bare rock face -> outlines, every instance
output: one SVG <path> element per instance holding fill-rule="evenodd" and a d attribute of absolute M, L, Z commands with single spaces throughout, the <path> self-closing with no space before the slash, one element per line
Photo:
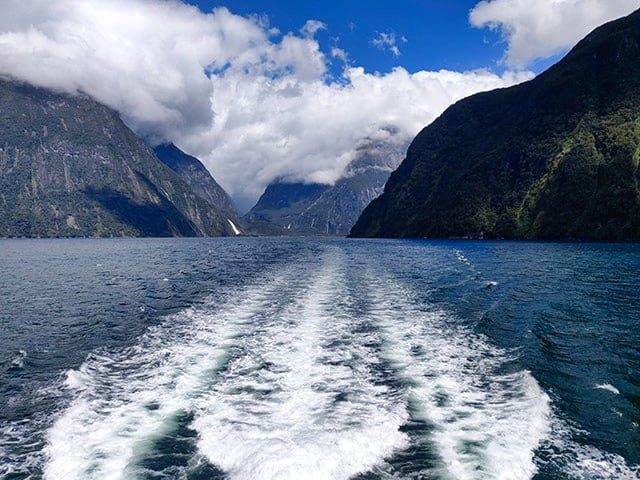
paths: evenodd
<path fill-rule="evenodd" d="M 234 234 L 224 212 L 196 194 L 186 182 L 156 158 L 152 149 L 126 126 L 115 112 L 84 95 L 73 96 L 55 93 L 0 78 L 0 237 L 94 236 L 205 236 Z"/>
<path fill-rule="evenodd" d="M 279 181 L 269 185 L 258 202 L 245 217 L 251 228 L 262 233 L 279 233 L 305 235 L 346 235 L 355 223 L 363 209 L 374 199 L 382 193 L 384 185 L 393 169 L 398 167 L 407 145 L 394 143 L 367 141 L 358 149 L 356 158 L 349 164 L 344 176 L 333 185 L 290 183 Z"/>
<path fill-rule="evenodd" d="M 231 199 L 227 192 L 219 185 L 201 161 L 194 157 L 185 153 L 173 144 L 166 144 L 155 147 L 154 151 L 158 159 L 176 173 L 191 187 L 192 191 L 212 205 L 218 208 L 235 221 L 237 214 L 235 208 Z"/>

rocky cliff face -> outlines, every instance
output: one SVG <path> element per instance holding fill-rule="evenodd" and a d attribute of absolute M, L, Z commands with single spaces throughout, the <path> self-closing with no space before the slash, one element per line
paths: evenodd
<path fill-rule="evenodd" d="M 167 144 L 154 147 L 154 152 L 159 160 L 180 176 L 183 181 L 188 184 L 192 191 L 212 205 L 216 207 L 228 215 L 231 219 L 235 219 L 237 216 L 232 200 L 225 190 L 218 184 L 204 165 L 196 158 L 185 153 L 173 144 Z"/>
<path fill-rule="evenodd" d="M 364 208 L 375 198 L 382 193 L 383 187 L 393 169 L 400 163 L 407 145 L 401 144 L 369 141 L 359 148 L 356 157 L 348 167 L 344 177 L 332 185 L 309 184 L 277 182 L 269 185 L 255 207 L 245 216 L 245 220 L 251 224 L 251 228 L 262 233 L 281 233 L 319 235 L 346 235 Z"/>
<path fill-rule="evenodd" d="M 391 176 L 382 195 L 365 210 L 352 231 L 353 236 L 410 237 L 477 237 L 561 239 L 566 238 L 624 240 L 640 238 L 640 61 L 640 11 L 630 16 L 600 27 L 577 45 L 562 61 L 532 81 L 510 88 L 479 94 L 458 102 L 418 135 L 409 148 L 407 158 Z"/>
<path fill-rule="evenodd" d="M 0 79 L 0 236 L 182 236 L 229 235 L 233 233 L 224 213 L 201 198 L 172 170 L 158 161 L 151 149 L 124 124 L 115 112 L 85 96 L 67 96 Z"/>

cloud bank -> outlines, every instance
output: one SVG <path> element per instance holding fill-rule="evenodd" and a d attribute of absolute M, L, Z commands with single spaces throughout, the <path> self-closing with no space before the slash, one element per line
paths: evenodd
<path fill-rule="evenodd" d="M 208 13 L 174 0 L 4 0 L 0 26 L 0 73 L 39 86 L 72 93 L 84 92 L 120 112 L 127 124 L 151 142 L 172 141 L 191 154 L 197 155 L 243 208 L 250 207 L 268 183 L 277 177 L 330 183 L 338 180 L 363 138 L 384 138 L 393 130 L 399 143 L 408 140 L 452 103 L 470 94 L 517 83 L 531 77 L 529 72 L 498 75 L 489 71 L 456 72 L 446 71 L 412 73 L 400 67 L 384 74 L 368 72 L 348 62 L 348 53 L 335 44 L 326 57 L 314 35 L 327 26 L 312 18 L 295 33 L 281 33 L 262 17 L 241 17 L 222 7 Z M 519 38 L 531 29 L 501 12 L 505 5 L 542 5 L 542 1 L 496 0 L 479 4 L 471 15 L 475 26 L 488 25 L 510 33 L 508 56 L 512 64 L 524 65 L 526 60 L 545 53 L 538 48 L 522 53 Z M 327 74 L 331 61 L 345 65 L 341 79 Z M 555 4 L 578 4 L 579 0 L 548 1 Z M 605 0 L 580 0 L 589 4 L 603 4 Z M 619 9 L 607 9 L 613 16 Z M 538 12 L 547 16 L 545 7 Z M 606 0 L 622 4 L 622 0 Z"/>
<path fill-rule="evenodd" d="M 260 194 L 263 186 L 274 178 L 283 176 L 298 180 L 331 183 L 338 179 L 353 156 L 358 142 L 364 138 L 387 138 L 390 126 L 398 131 L 395 140 L 399 143 L 409 140 L 423 127 L 432 121 L 453 102 L 480 90 L 487 90 L 522 81 L 531 74 L 507 74 L 500 76 L 484 71 L 461 73 L 447 71 L 410 73 L 400 67 L 384 75 L 369 74 L 359 67 L 345 69 L 344 82 L 325 83 L 320 79 L 303 83 L 291 74 L 273 80 L 268 76 L 247 75 L 233 70 L 212 79 L 214 88 L 213 107 L 217 118 L 210 130 L 188 140 L 198 152 L 213 147 L 209 156 L 215 171 L 225 172 L 219 177 L 233 179 L 233 185 L 252 197 Z"/>
<path fill-rule="evenodd" d="M 501 33 L 508 45 L 504 60 L 507 66 L 514 68 L 524 68 L 536 59 L 546 58 L 567 50 L 598 26 L 604 23 L 629 14 L 640 7 L 639 0 L 490 0 L 479 2 L 470 13 L 470 21 L 473 26 L 480 28 L 488 27 Z"/>

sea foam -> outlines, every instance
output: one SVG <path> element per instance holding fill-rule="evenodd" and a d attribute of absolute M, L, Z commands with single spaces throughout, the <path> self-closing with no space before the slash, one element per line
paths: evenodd
<path fill-rule="evenodd" d="M 346 479 L 367 471 L 397 451 L 407 446 L 407 437 L 399 430 L 409 417 L 405 406 L 387 386 L 377 384 L 372 377 L 372 364 L 378 362 L 375 350 L 366 344 L 366 337 L 354 334 L 358 320 L 338 315 L 332 307 L 344 295 L 339 273 L 331 260 L 327 262 L 308 290 L 275 317 L 265 322 L 255 333 L 240 340 L 244 354 L 232 361 L 198 411 L 194 425 L 199 433 L 199 447 L 213 463 L 221 467 L 234 479 Z"/>
<path fill-rule="evenodd" d="M 404 378 L 409 386 L 409 395 L 416 408 L 414 414 L 433 427 L 425 439 L 439 455 L 439 461 L 430 475 L 462 480 L 469 479 L 530 479 L 537 470 L 533 453 L 549 432 L 551 410 L 549 397 L 544 393 L 530 373 L 525 370 L 510 372 L 508 367 L 512 360 L 509 352 L 491 346 L 485 338 L 454 322 L 446 312 L 436 310 L 426 311 L 411 300 L 415 296 L 392 279 L 377 280 L 377 274 L 368 283 L 375 286 L 376 320 L 384 332 L 387 357 L 400 377 Z"/>
<path fill-rule="evenodd" d="M 174 424 L 176 418 L 183 413 L 191 411 L 200 391 L 207 385 L 212 375 L 224 362 L 235 336 L 243 323 L 252 318 L 255 312 L 267 310 L 271 298 L 286 277 L 282 276 L 266 282 L 268 286 L 239 292 L 237 298 L 229 299 L 227 307 L 216 313 L 209 309 L 188 309 L 167 319 L 164 324 L 151 329 L 132 346 L 121 351 L 93 353 L 80 368 L 66 373 L 65 385 L 74 395 L 73 401 L 48 431 L 44 475 L 48 479 L 121 479 L 135 476 L 136 463 L 157 439 L 161 438 Z"/>
<path fill-rule="evenodd" d="M 469 324 L 419 298 L 416 292 L 369 260 L 357 266 L 338 248 L 329 248 L 303 270 L 293 264 L 227 296 L 225 300 L 182 311 L 149 330 L 130 347 L 115 351 L 94 351 L 78 369 L 67 371 L 63 382 L 72 400 L 47 433 L 45 479 L 124 479 L 140 477 L 142 460 L 153 453 L 156 442 L 170 436 L 181 420 L 194 433 L 192 454 L 208 461 L 234 480 L 346 479 L 373 471 L 385 478 L 422 478 L 520 480 L 531 479 L 542 466 L 535 451 L 550 447 L 549 457 L 569 479 L 637 478 L 637 471 L 627 466 L 621 457 L 576 444 L 566 425 L 554 415 L 550 399 L 529 371 L 519 368 L 516 353 L 495 346 Z M 428 451 L 430 460 L 423 465 L 401 462 L 414 451 Z M 425 428 L 411 430 L 418 422 Z"/>

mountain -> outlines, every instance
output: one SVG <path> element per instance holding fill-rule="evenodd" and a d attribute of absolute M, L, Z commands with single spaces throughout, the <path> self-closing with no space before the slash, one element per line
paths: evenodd
<path fill-rule="evenodd" d="M 157 146 L 154 150 L 156 157 L 164 164 L 180 176 L 183 181 L 188 184 L 192 191 L 209 203 L 222 211 L 229 217 L 235 221 L 237 213 L 229 195 L 215 180 L 204 165 L 196 158 L 187 154 L 171 143 Z"/>
<path fill-rule="evenodd" d="M 533 80 L 513 87 L 475 95 L 455 104 L 416 137 L 408 149 L 407 157 L 391 176 L 382 195 L 368 206 L 350 233 L 354 236 L 404 237 L 472 237 L 621 240 L 640 239 L 640 17 L 639 11 L 627 17 L 602 26 L 585 38 L 560 62 Z"/>
<path fill-rule="evenodd" d="M 125 125 L 116 113 L 85 95 L 63 95 L 0 78 L 0 124 L 2 128 L 0 139 L 0 236 L 26 237 L 67 236 L 182 236 L 233 235 L 233 230 L 227 221 L 227 214 L 196 195 L 180 177 L 156 158 L 151 148 Z"/>
<path fill-rule="evenodd" d="M 277 181 L 269 185 L 257 203 L 245 217 L 253 230 L 257 229 L 262 233 L 316 234 L 327 235 L 346 235 L 366 205 L 379 195 L 392 170 L 400 163 L 406 145 L 379 141 L 368 141 L 357 149 L 356 156 L 347 168 L 344 176 L 333 185 L 294 183 Z"/>
<path fill-rule="evenodd" d="M 313 220 L 304 219 L 305 212 L 324 192 L 330 188 L 328 185 L 317 184 L 289 183 L 277 181 L 267 186 L 267 187 L 255 206 L 244 216 L 244 220 L 251 226 L 251 230 L 257 233 L 265 233 L 269 234 L 276 233 L 313 233 Z"/>

